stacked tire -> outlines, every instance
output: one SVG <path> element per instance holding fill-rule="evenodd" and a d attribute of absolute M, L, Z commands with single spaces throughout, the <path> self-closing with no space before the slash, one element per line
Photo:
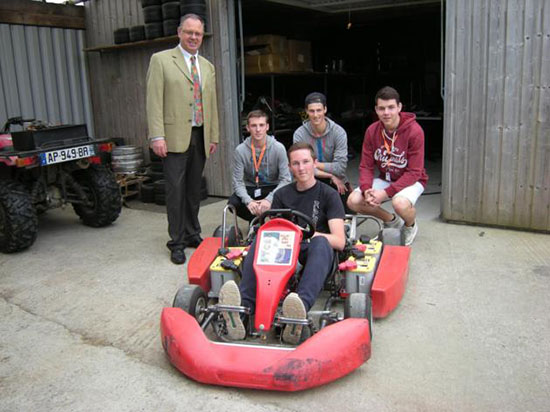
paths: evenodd
<path fill-rule="evenodd" d="M 177 29 L 179 25 L 180 21 L 180 4 L 179 0 L 167 0 L 169 1 L 162 0 L 162 6 L 163 30 L 164 36 L 171 36 L 177 34 Z"/>
<path fill-rule="evenodd" d="M 166 181 L 163 179 L 159 180 L 158 180 L 153 183 L 154 193 L 154 203 L 158 205 L 164 205 L 166 204 L 165 193 L 165 189 Z"/>
<path fill-rule="evenodd" d="M 145 40 L 145 26 L 143 25 L 138 25 L 136 26 L 131 26 L 129 30 L 129 34 L 130 42 L 142 41 Z"/>
<path fill-rule="evenodd" d="M 163 18 L 162 13 L 161 0 L 142 0 L 142 9 L 144 20 L 144 32 L 146 40 L 151 40 L 159 37 L 163 37 Z"/>
<path fill-rule="evenodd" d="M 144 162 L 143 153 L 141 148 L 134 146 L 116 146 L 111 153 L 111 159 L 112 169 L 114 173 L 128 174 L 137 173 L 143 170 Z"/>
<path fill-rule="evenodd" d="M 148 182 L 143 184 L 141 188 L 141 200 L 145 203 L 155 203 L 155 198 L 157 191 L 160 195 L 164 195 L 163 187 L 161 188 L 155 188 L 155 182 L 160 180 L 164 180 L 163 167 L 162 163 L 162 159 L 153 152 L 153 150 L 149 149 L 149 153 L 150 163 L 147 169 L 146 176 L 149 177 Z M 159 198 L 159 202 L 163 200 Z"/>
<path fill-rule="evenodd" d="M 180 0 L 180 8 L 181 16 L 184 16 L 186 14 L 195 14 L 202 18 L 205 24 L 205 32 L 207 24 L 206 0 Z"/>
<path fill-rule="evenodd" d="M 114 30 L 113 35 L 114 33 L 114 43 L 117 44 L 122 44 L 130 42 L 130 33 L 129 28 L 121 28 Z"/>

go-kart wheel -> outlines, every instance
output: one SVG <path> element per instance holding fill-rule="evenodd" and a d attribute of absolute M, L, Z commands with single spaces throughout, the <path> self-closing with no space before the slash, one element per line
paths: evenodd
<path fill-rule="evenodd" d="M 226 228 L 226 243 L 223 247 L 231 247 L 240 246 L 243 238 L 243 235 L 240 229 L 236 233 L 234 224 Z M 220 225 L 213 231 L 213 237 L 217 237 L 222 238 L 222 225 Z"/>
<path fill-rule="evenodd" d="M 286 219 L 290 221 L 296 225 L 302 230 L 303 234 L 303 239 L 307 239 L 312 237 L 315 232 L 315 225 L 312 219 L 308 216 L 296 210 L 288 209 L 270 209 L 263 213 L 259 218 L 259 222 L 260 226 L 264 224 L 266 218 L 282 218 Z M 306 224 L 303 226 L 299 223 Z"/>
<path fill-rule="evenodd" d="M 401 231 L 400 229 L 392 228 L 386 228 L 381 231 L 381 235 L 380 238 L 384 245 L 389 245 L 400 246 L 404 245 L 403 241 L 402 240 Z"/>
<path fill-rule="evenodd" d="M 175 296 L 173 303 L 173 307 L 177 307 L 180 308 L 195 318 L 199 324 L 203 322 L 205 313 L 201 310 L 207 308 L 207 296 L 200 286 L 196 285 L 183 285 L 178 291 Z"/>
<path fill-rule="evenodd" d="M 344 310 L 344 318 L 363 318 L 369 320 L 369 329 L 372 337 L 372 303 L 369 294 L 363 293 L 352 293 L 345 299 Z"/>

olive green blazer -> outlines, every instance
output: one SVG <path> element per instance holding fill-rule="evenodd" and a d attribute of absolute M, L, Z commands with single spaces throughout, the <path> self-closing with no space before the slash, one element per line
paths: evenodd
<path fill-rule="evenodd" d="M 168 151 L 180 153 L 187 151 L 190 142 L 193 111 L 193 86 L 192 77 L 181 52 L 178 47 L 152 54 L 147 75 L 147 86 L 146 103 L 148 127 L 148 134 L 150 138 L 163 136 L 166 141 Z M 204 141 L 206 157 L 209 157 L 209 143 L 219 143 L 219 129 L 217 103 L 215 73 L 214 66 L 206 59 L 199 55 L 198 59 L 200 70 L 204 117 Z"/>

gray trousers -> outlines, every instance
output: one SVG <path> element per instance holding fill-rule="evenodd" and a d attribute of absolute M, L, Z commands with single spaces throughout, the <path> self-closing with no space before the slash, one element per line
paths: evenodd
<path fill-rule="evenodd" d="M 168 222 L 168 231 L 170 239 L 167 243 L 167 247 L 171 250 L 182 249 L 186 246 L 186 240 L 201 233 L 201 228 L 198 218 L 201 190 L 201 180 L 206 158 L 204 148 L 203 128 L 193 128 L 190 145 L 186 153 L 175 153 L 169 152 L 163 160 L 163 169 L 166 182 L 165 192 Z"/>

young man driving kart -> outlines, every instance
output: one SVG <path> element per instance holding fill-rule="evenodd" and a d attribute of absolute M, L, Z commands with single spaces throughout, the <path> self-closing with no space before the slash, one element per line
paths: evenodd
<path fill-rule="evenodd" d="M 315 179 L 316 158 L 313 148 L 307 143 L 294 143 L 288 150 L 289 167 L 296 181 L 277 190 L 271 205 L 272 209 L 291 209 L 299 211 L 310 217 L 316 226 L 316 231 L 311 238 L 301 243 L 299 260 L 305 266 L 296 293 L 289 293 L 282 304 L 283 316 L 296 319 L 306 319 L 307 311 L 311 308 L 322 289 L 326 278 L 331 270 L 334 257 L 333 249 L 343 250 L 345 243 L 344 220 L 345 212 L 337 191 Z M 255 245 L 254 241 L 243 263 L 240 287 L 233 281 L 226 282 L 220 290 L 219 301 L 221 305 L 244 306 L 254 311 L 256 294 L 256 279 L 253 268 Z M 227 324 L 228 337 L 235 340 L 244 339 L 246 335 L 245 327 L 238 314 L 230 312 L 222 312 Z M 286 343 L 299 344 L 302 332 L 302 325 L 286 325 L 282 337 Z"/>

